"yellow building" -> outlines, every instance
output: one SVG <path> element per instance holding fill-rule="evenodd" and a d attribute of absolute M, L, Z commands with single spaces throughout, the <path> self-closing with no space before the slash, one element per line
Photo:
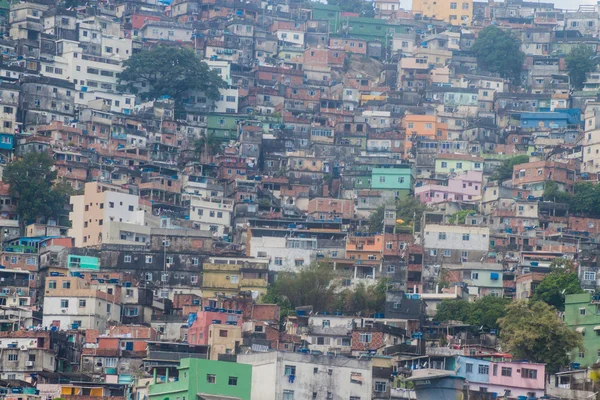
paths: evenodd
<path fill-rule="evenodd" d="M 202 297 L 207 298 L 214 297 L 216 293 L 222 293 L 226 295 L 236 295 L 243 291 L 252 291 L 261 294 L 266 294 L 268 283 L 268 268 L 269 260 L 266 258 L 243 258 L 221 257 L 211 257 L 208 262 L 203 264 Z"/>
<path fill-rule="evenodd" d="M 472 21 L 473 9 L 473 0 L 413 0 L 413 5 L 412 10 L 414 15 L 419 14 L 434 19 L 446 21 L 453 25 L 461 25 L 463 24 L 470 25 Z"/>

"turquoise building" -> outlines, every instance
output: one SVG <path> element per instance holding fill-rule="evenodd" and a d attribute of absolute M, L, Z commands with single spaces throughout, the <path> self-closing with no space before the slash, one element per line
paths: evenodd
<path fill-rule="evenodd" d="M 377 165 L 372 168 L 371 188 L 375 190 L 386 190 L 393 191 L 397 197 L 404 197 L 410 194 L 414 181 L 414 170 L 410 164 L 388 164 L 386 165 Z"/>

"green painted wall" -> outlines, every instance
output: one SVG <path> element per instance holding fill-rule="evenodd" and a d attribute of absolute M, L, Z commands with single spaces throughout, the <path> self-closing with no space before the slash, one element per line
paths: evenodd
<path fill-rule="evenodd" d="M 483 161 L 461 160 L 457 160 L 443 159 L 437 158 L 435 162 L 435 173 L 437 174 L 462 173 L 471 170 L 479 171 L 483 171 Z"/>
<path fill-rule="evenodd" d="M 413 181 L 413 171 L 411 167 L 404 165 L 402 167 L 391 165 L 389 166 L 373 168 L 372 173 L 372 181 L 371 185 L 372 189 L 405 190 L 407 191 L 411 189 Z"/>
<path fill-rule="evenodd" d="M 571 330 L 575 330 L 578 328 L 584 328 L 583 336 L 584 342 L 584 347 L 583 358 L 577 349 L 571 350 L 571 359 L 573 362 L 580 363 L 581 367 L 588 367 L 593 365 L 599 357 L 600 351 L 600 330 L 594 330 L 597 325 L 600 329 L 600 310 L 598 305 L 590 303 L 592 299 L 590 292 L 581 294 L 567 295 L 565 299 L 565 309 L 564 320 Z"/>
<path fill-rule="evenodd" d="M 250 400 L 251 392 L 252 366 L 238 363 L 190 358 L 180 360 L 179 375 L 179 380 L 175 382 L 149 385 L 149 400 L 195 400 L 198 393 L 227 396 L 244 400 Z M 210 383 L 208 375 L 215 375 L 214 383 Z M 230 384 L 230 378 L 237 378 L 236 385 Z"/>

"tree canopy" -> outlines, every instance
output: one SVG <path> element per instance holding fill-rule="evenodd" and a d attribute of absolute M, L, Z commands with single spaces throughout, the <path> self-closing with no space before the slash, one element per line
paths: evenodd
<path fill-rule="evenodd" d="M 373 18 L 375 14 L 374 13 L 373 2 L 364 0 L 328 0 L 327 3 L 329 5 L 335 5 L 339 6 L 340 10 L 346 12 L 358 13 L 362 17 Z"/>
<path fill-rule="evenodd" d="M 483 69 L 487 71 L 499 73 L 504 78 L 510 78 L 515 81 L 519 81 L 525 54 L 520 50 L 521 42 L 508 31 L 503 30 L 495 26 L 488 26 L 480 32 L 474 44 L 471 49 L 477 57 L 478 65 Z"/>
<path fill-rule="evenodd" d="M 508 180 L 512 178 L 513 171 L 513 167 L 516 165 L 523 164 L 529 162 L 529 156 L 525 155 L 518 155 L 505 160 L 501 165 L 496 168 L 490 179 L 500 181 L 500 182 Z"/>
<path fill-rule="evenodd" d="M 570 78 L 570 82 L 573 87 L 578 90 L 582 89 L 586 78 L 586 74 L 595 70 L 596 68 L 596 63 L 593 59 L 596 54 L 595 50 L 590 46 L 579 46 L 572 49 L 570 53 L 565 57 L 567 72 Z"/>
<path fill-rule="evenodd" d="M 573 194 L 564 191 L 560 189 L 558 183 L 549 180 L 545 185 L 543 196 L 544 200 L 565 203 L 569 205 L 569 210 L 574 213 L 591 217 L 600 217 L 600 185 L 590 181 L 580 181 L 575 183 L 573 189 Z"/>
<path fill-rule="evenodd" d="M 152 49 L 133 54 L 130 58 L 123 62 L 123 71 L 119 77 L 120 88 L 139 95 L 144 99 L 155 99 L 165 95 L 171 97 L 177 103 L 181 102 L 185 93 L 196 90 L 203 92 L 207 99 L 214 101 L 219 99 L 219 90 L 227 86 L 216 71 L 210 69 L 206 63 L 190 49 L 179 47 L 158 46 Z"/>
<path fill-rule="evenodd" d="M 198 139 L 194 142 L 194 146 L 196 154 L 201 157 L 204 156 L 209 156 L 217 154 L 221 151 L 221 143 L 217 137 L 212 133 L 205 133 Z"/>
<path fill-rule="evenodd" d="M 388 279 L 379 279 L 376 284 L 368 286 L 360 284 L 352 288 L 341 290 L 336 281 L 336 276 L 331 267 L 324 263 L 322 264 L 312 264 L 295 271 L 286 271 L 278 273 L 277 279 L 269 288 L 267 293 L 262 299 L 262 303 L 275 303 L 281 306 L 282 315 L 287 315 L 297 307 L 311 305 L 315 311 L 326 311 L 330 312 L 339 311 L 349 314 L 361 313 L 363 315 L 368 315 L 378 312 L 383 312 L 385 305 L 385 294 L 389 286 Z"/>
<path fill-rule="evenodd" d="M 583 347 L 583 338 L 581 334 L 569 329 L 558 315 L 555 308 L 541 301 L 534 302 L 514 301 L 506 306 L 506 315 L 498 321 L 501 329 L 501 338 L 504 344 L 503 350 L 511 353 L 515 359 L 523 359 L 538 363 L 546 363 L 547 373 L 555 373 L 560 367 L 568 364 L 569 360 L 568 353 L 574 349 Z"/>
<path fill-rule="evenodd" d="M 465 300 L 444 300 L 438 305 L 435 320 L 440 322 L 451 321 L 449 320 L 460 321 L 478 327 L 482 327 L 485 329 L 499 329 L 498 319 L 505 315 L 505 307 L 511 301 L 502 297 L 485 296 L 473 302 Z"/>
<path fill-rule="evenodd" d="M 419 230 L 419 225 L 423 214 L 427 207 L 426 205 L 421 203 L 414 197 L 407 196 L 399 199 L 396 203 L 396 218 L 404 221 L 404 224 L 411 224 L 415 222 L 415 229 Z M 369 217 L 369 230 L 372 232 L 383 232 L 383 224 L 385 208 L 385 205 L 380 205 Z"/>
<path fill-rule="evenodd" d="M 542 301 L 546 303 L 560 311 L 564 311 L 565 307 L 565 295 L 574 294 L 582 293 L 582 291 L 577 273 L 573 272 L 572 264 L 567 259 L 563 262 L 559 262 L 551 264 L 552 272 L 544 277 L 542 281 L 535 290 L 532 297 L 532 301 Z"/>
<path fill-rule="evenodd" d="M 22 229 L 25 224 L 33 222 L 39 217 L 58 219 L 69 199 L 73 189 L 67 182 L 57 181 L 57 172 L 52 170 L 54 164 L 52 158 L 45 153 L 27 153 L 22 159 L 11 162 L 5 169 L 3 173 L 3 181 L 10 185 L 9 190 L 10 195 L 17 199 L 17 212 L 19 216 Z"/>

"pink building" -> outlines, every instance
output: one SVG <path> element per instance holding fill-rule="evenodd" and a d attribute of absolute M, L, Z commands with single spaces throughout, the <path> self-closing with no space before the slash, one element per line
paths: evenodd
<path fill-rule="evenodd" d="M 447 185 L 439 185 L 431 184 L 418 187 L 415 187 L 415 197 L 422 203 L 429 203 L 434 204 L 449 201 L 462 201 L 466 202 L 480 200 L 482 191 L 482 177 L 483 173 L 480 171 L 470 170 L 465 173 L 448 179 Z"/>
<path fill-rule="evenodd" d="M 205 307 L 204 310 L 197 313 L 196 318 L 188 330 L 188 343 L 191 345 L 209 345 L 209 327 L 214 324 L 225 324 L 241 326 L 242 320 L 242 313 L 235 310 L 228 310 Z"/>
<path fill-rule="evenodd" d="M 506 390 L 510 390 L 510 397 L 514 397 L 523 396 L 541 398 L 545 393 L 545 364 L 539 364 L 524 362 L 492 362 L 489 375 L 489 382 L 488 391 L 498 393 L 498 396 L 503 396 Z M 535 392 L 535 395 L 530 395 Z"/>

